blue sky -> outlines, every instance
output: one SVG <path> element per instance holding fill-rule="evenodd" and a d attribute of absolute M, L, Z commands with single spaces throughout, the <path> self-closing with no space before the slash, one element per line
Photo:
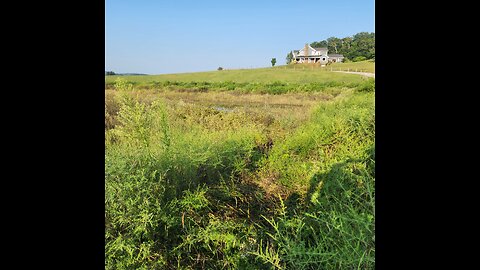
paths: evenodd
<path fill-rule="evenodd" d="M 227 68 L 269 67 L 271 58 L 277 58 L 277 65 L 283 65 L 287 54 L 290 50 L 299 49 L 306 43 L 323 40 L 333 36 L 340 37 L 351 36 L 359 32 L 375 32 L 374 0 L 320 0 L 314 1 L 260 0 L 219 1 L 215 0 L 156 0 L 105 0 L 105 70 L 111 70 L 118 73 L 136 73 L 159 74 L 217 70 L 219 66 Z"/>

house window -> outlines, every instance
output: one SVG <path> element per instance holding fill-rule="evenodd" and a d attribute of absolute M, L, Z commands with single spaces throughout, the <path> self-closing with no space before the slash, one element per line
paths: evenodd
<path fill-rule="evenodd" d="M 324 61 L 325 61 L 325 57 L 321 59 L 323 60 Z"/>

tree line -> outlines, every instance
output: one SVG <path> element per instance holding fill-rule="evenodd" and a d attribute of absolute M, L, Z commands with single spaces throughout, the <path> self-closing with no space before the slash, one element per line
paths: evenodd
<path fill-rule="evenodd" d="M 370 59 L 375 59 L 375 33 L 364 32 L 360 32 L 350 37 L 339 38 L 335 37 L 331 37 L 325 40 L 312 42 L 310 46 L 315 48 L 322 47 L 328 47 L 328 54 L 342 54 L 345 58 L 346 61 L 360 61 Z M 293 57 L 292 53 L 290 52 L 286 56 L 287 64 L 291 62 Z"/>

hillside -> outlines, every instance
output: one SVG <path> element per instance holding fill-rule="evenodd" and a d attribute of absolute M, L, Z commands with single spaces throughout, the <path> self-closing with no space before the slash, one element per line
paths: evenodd
<path fill-rule="evenodd" d="M 311 65 L 295 65 L 281 66 L 270 68 L 230 70 L 202 72 L 173 74 L 138 76 L 105 76 L 106 84 L 113 83 L 119 77 L 133 83 L 143 84 L 156 81 L 159 82 L 169 81 L 190 82 L 194 81 L 199 82 L 224 82 L 228 81 L 241 83 L 248 82 L 267 83 L 279 81 L 287 83 L 337 82 L 361 82 L 363 77 L 354 75 L 329 72 L 330 67 L 337 69 L 347 69 L 347 68 L 363 70 L 367 72 L 374 72 L 375 62 L 364 61 L 363 62 L 341 63 L 333 64 L 323 68 Z"/>
<path fill-rule="evenodd" d="M 318 64 L 293 64 L 274 67 L 280 69 L 284 68 L 293 69 L 316 69 L 324 71 L 336 70 L 349 71 L 367 72 L 371 73 L 375 73 L 375 62 L 369 60 L 364 61 L 340 63 L 333 63 L 326 66 L 322 67 Z"/>

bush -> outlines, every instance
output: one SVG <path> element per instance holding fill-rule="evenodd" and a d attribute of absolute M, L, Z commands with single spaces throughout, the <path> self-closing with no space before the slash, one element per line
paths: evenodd
<path fill-rule="evenodd" d="M 114 89 L 118 91 L 132 91 L 133 89 L 133 83 L 121 78 L 117 78 L 114 83 Z"/>
<path fill-rule="evenodd" d="M 354 62 L 364 61 L 368 59 L 364 56 L 358 56 L 354 58 L 351 60 Z"/>
<path fill-rule="evenodd" d="M 219 71 L 223 70 L 223 67 L 218 67 L 217 70 Z"/>
<path fill-rule="evenodd" d="M 367 79 L 369 80 L 366 80 L 357 87 L 356 90 L 359 92 L 374 92 L 375 90 L 375 79 L 371 78 Z"/>

